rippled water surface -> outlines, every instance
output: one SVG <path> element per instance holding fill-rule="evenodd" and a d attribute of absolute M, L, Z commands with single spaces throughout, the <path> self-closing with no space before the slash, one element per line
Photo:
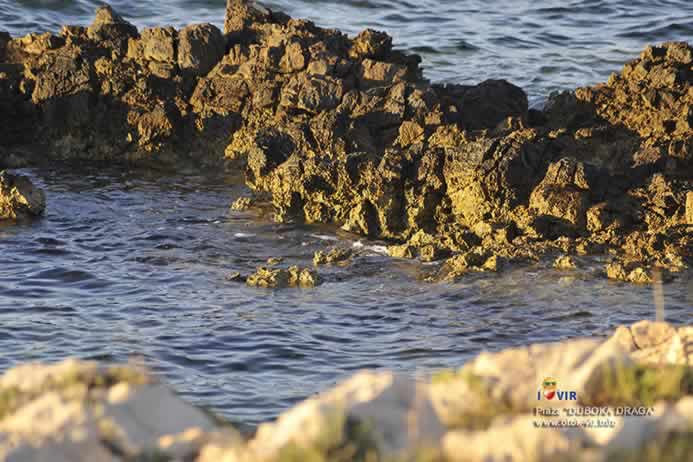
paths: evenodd
<path fill-rule="evenodd" d="M 389 368 L 416 374 L 459 365 L 481 350 L 606 332 L 615 325 L 653 316 L 651 289 L 593 279 L 591 270 L 570 274 L 535 268 L 521 268 L 498 275 L 469 276 L 457 284 L 431 284 L 415 281 L 427 266 L 384 258 L 378 242 L 369 242 L 325 228 L 278 225 L 248 213 L 230 212 L 228 205 L 244 191 L 234 180 L 212 176 L 170 176 L 145 172 L 64 167 L 27 171 L 46 190 L 49 198 L 47 217 L 34 223 L 0 227 L 0 370 L 27 360 L 56 360 L 68 356 L 123 361 L 135 357 L 154 368 L 191 400 L 220 410 L 233 419 L 249 425 L 270 418 L 286 407 L 361 368 Z M 322 271 L 326 282 L 317 289 L 273 290 L 252 289 L 225 279 L 233 271 L 249 272 L 273 255 L 286 258 L 284 264 L 309 265 L 314 251 L 333 244 L 336 238 L 362 253 L 349 268 L 327 268 Z M 693 288 L 683 278 L 665 288 L 668 319 L 693 323 Z"/>
<path fill-rule="evenodd" d="M 259 2 L 269 7 L 284 11 L 294 16 L 313 19 L 318 25 L 337 28 L 352 35 L 367 27 L 385 30 L 393 36 L 397 46 L 423 55 L 427 76 L 436 81 L 477 82 L 490 78 L 505 78 L 525 88 L 533 103 L 539 103 L 550 91 L 570 88 L 605 81 L 611 72 L 636 55 L 647 44 L 671 40 L 693 40 L 693 2 L 689 0 L 355 0 L 267 0 Z M 42 30 L 57 30 L 64 23 L 87 24 L 91 22 L 95 8 L 103 2 L 95 0 L 0 0 L 0 27 L 16 35 Z M 212 22 L 222 27 L 225 0 L 111 0 L 115 9 L 139 26 L 171 24 L 178 26 L 194 22 Z"/>
<path fill-rule="evenodd" d="M 651 288 L 619 284 L 593 277 L 594 268 L 568 274 L 536 268 L 512 269 L 499 275 L 472 275 L 455 284 L 426 284 L 415 278 L 431 267 L 384 258 L 381 243 L 363 241 L 330 228 L 278 225 L 250 213 L 229 212 L 228 205 L 244 191 L 238 180 L 197 172 L 198 176 L 64 166 L 24 171 L 45 188 L 50 202 L 45 219 L 16 226 L 0 225 L 0 370 L 28 360 L 55 360 L 70 356 L 121 361 L 137 357 L 167 378 L 185 397 L 220 410 L 234 420 L 250 425 L 272 417 L 290 405 L 363 367 L 390 368 L 416 374 L 459 365 L 481 350 L 604 333 L 616 325 L 654 316 Z M 353 34 L 367 26 L 389 31 L 399 46 L 422 54 L 430 79 L 472 83 L 489 78 L 507 78 L 525 87 L 535 103 L 552 90 L 602 81 L 649 42 L 693 38 L 693 3 L 689 1 L 509 1 L 274 0 L 267 5 Z M 334 244 L 335 239 L 362 252 L 350 267 L 322 269 L 326 283 L 314 290 L 255 290 L 225 279 L 233 271 L 249 272 L 270 257 L 285 257 L 284 264 L 309 265 L 314 251 Z M 31 31 L 56 30 L 63 23 L 88 24 L 98 2 L 89 0 L 0 0 L 0 27 L 17 36 Z M 115 8 L 139 26 L 209 21 L 222 25 L 224 0 L 114 1 Z M 689 278 L 683 277 L 664 288 L 668 320 L 693 323 L 693 289 Z"/>

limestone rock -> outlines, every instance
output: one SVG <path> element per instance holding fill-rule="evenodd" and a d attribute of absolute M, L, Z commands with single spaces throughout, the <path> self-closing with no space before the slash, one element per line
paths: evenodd
<path fill-rule="evenodd" d="M 206 75 L 221 59 L 225 55 L 226 41 L 222 33 L 216 26 L 209 24 L 197 24 L 188 26 L 180 30 L 178 40 L 178 65 L 181 70 L 189 72 L 193 75 L 197 76 Z"/>
<path fill-rule="evenodd" d="M 560 430 L 551 428 L 537 429 L 534 425 L 536 419 L 531 416 L 522 416 L 510 419 L 506 422 L 497 424 L 486 431 L 471 432 L 459 431 L 448 432 L 443 441 L 443 448 L 446 460 L 472 462 L 516 462 L 527 461 L 546 462 L 558 460 L 580 450 L 584 444 L 579 438 L 571 438 Z"/>
<path fill-rule="evenodd" d="M 405 147 L 423 141 L 424 135 L 424 130 L 421 126 L 414 122 L 406 121 L 402 123 L 399 129 L 399 136 L 398 140 L 400 145 Z"/>
<path fill-rule="evenodd" d="M 638 284 L 651 284 L 655 281 L 657 277 L 662 278 L 662 274 L 666 277 L 666 272 L 660 268 L 655 269 L 643 264 L 641 264 L 636 261 L 622 261 L 616 260 L 607 264 L 605 269 L 607 277 L 610 279 Z M 659 271 L 659 277 L 655 274 Z"/>
<path fill-rule="evenodd" d="M 317 251 L 314 255 L 313 261 L 315 266 L 344 262 L 348 260 L 352 257 L 353 253 L 350 249 L 337 247 L 324 252 L 325 251 Z"/>
<path fill-rule="evenodd" d="M 127 51 L 128 39 L 138 37 L 137 28 L 124 19 L 119 15 L 108 5 L 104 5 L 97 9 L 94 20 L 87 30 L 88 37 L 97 42 L 102 46 L 113 49 L 117 53 L 123 55 Z"/>
<path fill-rule="evenodd" d="M 370 29 L 366 29 L 355 37 L 349 53 L 352 58 L 366 58 L 378 60 L 386 58 L 390 53 L 392 49 L 392 38 L 385 33 Z"/>
<path fill-rule="evenodd" d="M 237 200 L 233 202 L 230 208 L 233 211 L 244 211 L 249 210 L 252 206 L 254 202 L 253 198 L 245 196 L 241 196 Z"/>
<path fill-rule="evenodd" d="M 265 22 L 271 19 L 271 12 L 258 4 L 252 0 L 227 0 L 224 28 L 224 32 L 227 34 L 242 32 L 248 26 L 254 22 Z"/>
<path fill-rule="evenodd" d="M 44 192 L 39 188 L 33 185 L 31 181 L 25 176 L 10 174 L 4 171 L 0 171 L 0 220 L 11 219 L 22 219 L 40 215 L 44 212 L 46 205 L 46 200 Z"/>
<path fill-rule="evenodd" d="M 296 266 L 293 266 L 287 269 L 261 267 L 253 274 L 248 277 L 246 282 L 249 286 L 265 288 L 277 288 L 298 287 L 307 288 L 314 287 L 320 284 L 320 280 L 317 273 L 307 268 L 302 269 Z"/>
<path fill-rule="evenodd" d="M 359 87 L 365 89 L 386 86 L 392 83 L 400 82 L 405 80 L 408 74 L 408 70 L 405 66 L 394 63 L 383 62 L 370 59 L 364 59 L 359 67 L 358 76 Z"/>
<path fill-rule="evenodd" d="M 471 374 L 494 402 L 503 404 L 511 409 L 528 411 L 537 405 L 537 391 L 545 377 L 554 377 L 560 379 L 559 389 L 576 391 L 578 398 L 589 396 L 604 383 L 606 375 L 616 367 L 622 367 L 631 363 L 631 359 L 621 346 L 615 343 L 602 343 L 597 340 L 585 339 L 552 344 L 540 344 L 505 350 L 499 353 L 483 353 L 463 368 L 464 373 Z M 543 405 L 551 406 L 557 402 L 543 401 Z"/>
<path fill-rule="evenodd" d="M 280 102 L 283 107 L 299 109 L 315 113 L 336 108 L 340 102 L 344 92 L 343 82 L 328 76 L 309 76 L 302 74 L 291 79 L 287 85 L 283 88 Z"/>
<path fill-rule="evenodd" d="M 39 55 L 46 52 L 61 47 L 65 41 L 49 32 L 41 34 L 37 34 L 33 33 L 23 37 L 19 40 L 24 51 L 31 54 Z"/>
<path fill-rule="evenodd" d="M 686 62 L 691 54 L 691 45 L 680 42 L 670 42 L 657 46 L 650 46 L 642 52 L 640 58 L 626 64 L 621 74 L 610 80 L 608 84 L 592 89 L 582 89 L 576 93 L 579 99 L 594 104 L 600 116 L 615 124 L 623 124 L 644 138 L 651 137 L 661 140 L 670 139 L 689 140 L 693 131 L 684 96 L 690 87 L 693 77 L 690 73 L 690 62 Z M 644 95 L 638 99 L 634 98 L 637 93 Z"/>
<path fill-rule="evenodd" d="M 633 360 L 639 363 L 649 365 L 693 365 L 693 328 L 686 326 L 676 328 L 668 323 L 643 320 L 628 327 L 620 327 L 608 341 L 620 345 L 629 352 Z"/>
<path fill-rule="evenodd" d="M 586 214 L 590 199 L 590 190 L 596 187 L 594 177 L 597 173 L 590 172 L 591 168 L 583 163 L 565 158 L 550 165 L 542 182 L 535 188 L 530 197 L 530 207 L 536 210 L 538 214 L 551 216 L 564 221 L 581 229 L 586 226 Z"/>
<path fill-rule="evenodd" d="M 497 255 L 491 253 L 481 247 L 475 247 L 467 252 L 459 254 L 447 259 L 441 268 L 436 279 L 452 281 L 462 276 L 469 271 L 499 271 L 503 265 L 503 259 Z"/>
<path fill-rule="evenodd" d="M 122 457 L 135 458 L 145 453 L 162 449 L 162 443 L 177 439 L 175 435 L 191 432 L 199 434 L 213 430 L 215 425 L 203 412 L 185 403 L 163 385 L 157 384 L 145 372 L 129 367 L 103 367 L 94 363 L 71 360 L 53 365 L 30 364 L 11 369 L 0 378 L 0 394 L 3 398 L 3 417 L 0 421 L 0 457 L 4 460 L 41 460 L 72 461 L 76 460 L 117 461 Z M 189 453 L 195 454 L 199 448 L 190 448 Z"/>
<path fill-rule="evenodd" d="M 389 35 L 368 29 L 352 39 L 342 33 L 265 9 L 251 0 L 228 0 L 224 36 L 211 24 L 184 27 L 179 33 L 168 27 L 139 31 L 109 7 L 100 7 L 90 27 L 66 26 L 58 34 L 32 34 L 19 40 L 0 33 L 0 134 L 4 166 L 33 163 L 35 146 L 43 146 L 49 158 L 160 162 L 173 162 L 180 158 L 218 167 L 234 164 L 244 166 L 247 186 L 268 196 L 278 221 L 302 220 L 308 223 L 326 223 L 404 247 L 392 249 L 430 262 L 480 246 L 488 258 L 464 270 L 497 270 L 504 261 L 534 260 L 552 251 L 555 238 L 580 236 L 574 244 L 559 243 L 562 252 L 624 254 L 622 280 L 645 283 L 657 278 L 654 268 L 665 267 L 677 278 L 693 261 L 691 237 L 683 225 L 691 224 L 691 186 L 693 167 L 693 129 L 690 122 L 692 46 L 681 42 L 650 47 L 605 83 L 551 97 L 546 110 L 529 110 L 526 93 L 504 80 L 489 80 L 477 85 L 431 85 L 422 76 L 418 56 L 394 50 Z M 413 243 L 418 232 L 434 237 L 430 241 Z"/>
<path fill-rule="evenodd" d="M 176 30 L 171 27 L 155 27 L 142 30 L 141 38 L 143 49 L 144 59 L 165 63 L 172 64 L 176 63 L 176 43 L 178 39 Z"/>
<path fill-rule="evenodd" d="M 462 125 L 469 130 L 490 129 L 494 128 L 509 117 L 518 119 L 523 122 L 527 120 L 528 110 L 528 101 L 526 93 L 520 88 L 504 80 L 487 80 L 475 86 L 447 85 L 443 90 L 443 95 L 451 100 L 459 108 Z"/>
<path fill-rule="evenodd" d="M 553 266 L 558 269 L 565 270 L 571 270 L 577 268 L 577 265 L 574 258 L 568 255 L 564 255 L 557 258 L 554 262 Z"/>
<path fill-rule="evenodd" d="M 250 442 L 250 446 L 261 460 L 267 460 L 288 444 L 309 447 L 318 443 L 324 447 L 332 442 L 320 440 L 339 422 L 348 419 L 355 423 L 366 425 L 380 453 L 386 456 L 396 455 L 418 447 L 437 446 L 443 435 L 443 428 L 435 412 L 425 389 L 409 379 L 389 373 L 362 372 L 334 388 L 316 397 L 305 401 L 279 417 L 275 423 L 264 424 L 259 427 L 255 438 Z"/>
<path fill-rule="evenodd" d="M 285 47 L 285 50 L 280 62 L 280 69 L 286 73 L 291 73 L 301 71 L 306 67 L 307 62 L 306 53 L 300 42 L 292 42 Z"/>
<path fill-rule="evenodd" d="M 463 224 L 472 227 L 477 223 L 502 214 L 505 211 L 527 201 L 536 176 L 543 163 L 540 144 L 533 143 L 535 133 L 530 130 L 517 132 L 501 138 L 482 137 L 462 143 L 454 148 L 446 150 L 446 161 L 444 165 L 443 173 L 447 188 L 447 193 L 452 205 L 452 211 L 461 219 Z"/>
<path fill-rule="evenodd" d="M 409 244 L 403 244 L 399 245 L 394 245 L 388 246 L 387 251 L 388 249 L 388 253 L 391 257 L 398 258 L 402 258 L 411 259 L 415 258 L 416 254 L 416 249 Z"/>
<path fill-rule="evenodd" d="M 88 115 L 89 107 L 87 97 L 92 93 L 93 89 L 91 85 L 92 79 L 88 64 L 74 54 L 60 55 L 50 54 L 44 58 L 43 64 L 47 67 L 36 80 L 32 95 L 32 100 L 35 104 L 46 103 L 44 118 L 54 129 L 62 127 L 61 120 L 72 117 L 72 113 L 82 112 L 82 114 L 74 114 L 82 120 Z"/>

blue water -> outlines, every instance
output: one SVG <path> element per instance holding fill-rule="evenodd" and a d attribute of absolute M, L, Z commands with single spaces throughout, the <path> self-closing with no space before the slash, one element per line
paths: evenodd
<path fill-rule="evenodd" d="M 361 367 L 388 368 L 416 375 L 461 364 L 481 350 L 605 333 L 615 325 L 655 316 L 651 288 L 610 282 L 594 275 L 601 266 L 586 263 L 580 271 L 564 273 L 537 267 L 513 268 L 499 275 L 472 275 L 455 284 L 430 284 L 417 281 L 431 266 L 384 258 L 381 245 L 331 228 L 275 224 L 254 213 L 229 212 L 229 204 L 245 191 L 238 178 L 227 178 L 209 172 L 165 173 L 67 165 L 23 171 L 46 189 L 49 200 L 46 218 L 20 226 L 0 225 L 0 370 L 31 360 L 58 360 L 69 356 L 116 361 L 137 360 L 149 365 L 192 401 L 215 408 L 235 421 L 250 425 L 271 418 L 297 401 L 326 388 Z M 693 38 L 693 3 L 686 1 L 419 1 L 353 0 L 267 2 L 296 16 L 313 18 L 320 25 L 338 27 L 352 34 L 367 26 L 388 30 L 400 47 L 422 53 L 429 79 L 472 83 L 491 77 L 505 77 L 525 87 L 535 103 L 552 90 L 602 81 L 649 42 Z M 338 242 L 360 252 L 350 267 L 320 269 L 325 283 L 316 289 L 275 291 L 254 289 L 226 280 L 231 271 L 247 273 L 271 257 L 284 257 L 284 264 L 310 265 L 313 252 Z M 19 36 L 30 31 L 57 30 L 61 23 L 88 24 L 97 1 L 0 0 L 0 28 Z M 222 25 L 223 1 L 120 1 L 113 2 L 115 9 L 140 26 L 208 21 Z M 665 287 L 666 318 L 677 323 L 693 323 L 693 281 L 683 276 Z"/>

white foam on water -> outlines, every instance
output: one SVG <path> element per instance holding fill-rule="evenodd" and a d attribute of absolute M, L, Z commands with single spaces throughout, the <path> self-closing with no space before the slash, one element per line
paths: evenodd
<path fill-rule="evenodd" d="M 387 246 L 381 245 L 373 245 L 369 246 L 365 246 L 366 249 L 378 254 L 384 255 L 388 255 Z"/>
<path fill-rule="evenodd" d="M 338 241 L 339 239 L 335 236 L 326 235 L 314 234 L 310 234 L 310 236 L 321 240 L 330 241 Z"/>

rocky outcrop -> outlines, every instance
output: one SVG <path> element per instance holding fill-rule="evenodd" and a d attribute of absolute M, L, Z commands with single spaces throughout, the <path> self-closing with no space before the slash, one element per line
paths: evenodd
<path fill-rule="evenodd" d="M 263 267 L 258 268 L 256 272 L 250 275 L 245 279 L 248 286 L 264 288 L 278 288 L 297 287 L 308 288 L 317 286 L 320 282 L 319 276 L 316 272 L 306 268 L 300 268 L 296 266 L 292 266 L 287 269 Z"/>
<path fill-rule="evenodd" d="M 325 251 L 317 251 L 314 255 L 313 262 L 315 266 L 331 264 L 346 264 L 353 255 L 352 249 L 336 247 Z"/>
<path fill-rule="evenodd" d="M 101 7 L 89 28 L 66 26 L 59 33 L 0 39 L 0 134 L 6 142 L 2 154 L 14 164 L 19 154 L 32 162 L 32 152 L 48 153 L 50 157 L 162 162 L 186 160 L 244 169 L 247 184 L 258 193 L 271 196 L 277 219 L 336 224 L 351 232 L 389 241 L 393 254 L 435 261 L 476 250 L 514 262 L 540 259 L 543 255 L 611 253 L 619 256 L 614 264 L 640 267 L 647 273 L 663 267 L 672 275 L 691 266 L 690 195 L 693 188 L 693 154 L 691 45 L 682 42 L 650 47 L 606 83 L 553 96 L 544 110 L 529 110 L 525 92 L 504 80 L 489 80 L 476 85 L 433 85 L 422 78 L 419 57 L 394 50 L 390 36 L 370 29 L 353 38 L 265 8 L 248 0 L 228 0 L 224 33 L 208 24 L 138 30 L 108 7 Z"/>
<path fill-rule="evenodd" d="M 41 215 L 44 211 L 46 206 L 46 201 L 44 192 L 33 184 L 27 177 L 19 175 L 13 175 L 4 171 L 0 171 L 0 220 L 13 219 L 24 219 Z"/>
<path fill-rule="evenodd" d="M 439 373 L 429 380 L 416 380 L 390 372 L 364 371 L 284 412 L 275 421 L 262 424 L 253 435 L 245 438 L 220 419 L 187 404 L 147 372 L 135 366 L 107 366 L 72 360 L 53 365 L 28 364 L 9 370 L 0 379 L 0 459 L 16 461 L 155 460 L 279 462 L 289 460 L 341 461 L 370 460 L 503 461 L 533 462 L 556 460 L 689 460 L 693 418 L 693 356 L 691 326 L 676 327 L 666 323 L 643 321 L 619 328 L 608 340 L 582 339 L 510 349 L 495 353 L 482 353 L 459 370 Z M 542 386 L 552 387 L 549 392 L 575 393 L 567 399 L 547 399 Z M 650 459 L 639 459 L 637 454 L 647 454 Z"/>

